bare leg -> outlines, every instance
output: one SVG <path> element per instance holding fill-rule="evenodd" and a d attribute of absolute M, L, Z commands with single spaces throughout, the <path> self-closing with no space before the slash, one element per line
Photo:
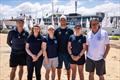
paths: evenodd
<path fill-rule="evenodd" d="M 76 65 L 74 64 L 69 65 L 71 66 L 72 72 L 72 79 L 70 80 L 75 80 L 76 78 Z"/>
<path fill-rule="evenodd" d="M 84 65 L 78 65 L 78 69 L 80 80 L 84 80 L 84 70 L 83 72 Z"/>
<path fill-rule="evenodd" d="M 19 77 L 19 80 L 22 80 L 23 72 L 23 66 L 19 66 L 19 75 L 18 73 Z"/>
<path fill-rule="evenodd" d="M 67 70 L 67 79 L 70 80 L 70 70 Z"/>
<path fill-rule="evenodd" d="M 94 72 L 89 72 L 89 80 L 94 80 Z"/>
<path fill-rule="evenodd" d="M 52 79 L 50 80 L 55 80 L 55 74 L 56 68 L 54 67 L 52 67 L 52 73 L 51 77 Z"/>
<path fill-rule="evenodd" d="M 99 80 L 104 80 L 104 76 L 102 74 L 100 77 L 99 75 Z"/>
<path fill-rule="evenodd" d="M 16 67 L 12 67 L 10 74 L 10 80 L 14 80 L 15 77 Z"/>
<path fill-rule="evenodd" d="M 50 69 L 47 69 L 45 75 L 45 79 L 48 80 L 49 80 L 49 77 Z"/>
<path fill-rule="evenodd" d="M 60 80 L 61 76 L 61 69 L 57 69 L 58 80 Z"/>

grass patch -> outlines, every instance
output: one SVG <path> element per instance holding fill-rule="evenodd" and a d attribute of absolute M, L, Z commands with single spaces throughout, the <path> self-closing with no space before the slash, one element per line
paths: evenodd
<path fill-rule="evenodd" d="M 120 36 L 110 36 L 110 40 L 119 40 L 120 38 Z"/>

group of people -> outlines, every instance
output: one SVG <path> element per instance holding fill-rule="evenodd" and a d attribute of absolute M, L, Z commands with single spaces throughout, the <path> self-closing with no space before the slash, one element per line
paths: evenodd
<path fill-rule="evenodd" d="M 84 80 L 84 65 L 85 63 L 85 68 L 88 73 L 89 71 L 89 80 L 94 80 L 94 73 L 96 69 L 96 73 L 99 77 L 99 80 L 104 80 L 104 74 L 106 73 L 105 64 L 105 59 L 109 51 L 110 47 L 110 45 L 108 35 L 106 31 L 102 29 L 97 19 L 94 19 L 90 21 L 90 29 L 91 31 L 86 36 L 82 34 L 82 27 L 80 24 L 76 24 L 73 30 L 68 27 L 67 26 L 67 20 L 66 16 L 62 15 L 60 18 L 60 27 L 56 29 L 55 29 L 53 25 L 48 26 L 47 32 L 48 30 L 47 36 L 43 36 L 41 33 L 41 28 L 38 24 L 34 25 L 32 29 L 30 34 L 24 30 L 23 26 L 24 24 L 24 20 L 22 19 L 15 20 L 17 25 L 16 29 L 12 30 L 8 33 L 7 42 L 7 44 L 11 47 L 10 62 L 11 71 L 10 76 L 10 80 L 14 80 L 17 67 L 19 66 L 19 71 L 18 76 L 19 74 L 19 80 L 22 80 L 23 72 L 23 66 L 27 64 L 27 80 L 32 80 L 34 69 L 35 69 L 36 80 L 41 80 L 41 69 L 42 65 L 44 66 L 46 70 L 45 75 L 45 80 L 50 80 L 50 70 L 51 72 L 51 80 L 55 80 L 56 73 L 56 69 L 57 71 L 58 80 L 61 80 L 61 76 L 63 64 L 64 61 L 65 68 L 67 72 L 67 80 L 76 80 L 76 76 L 77 70 L 78 68 L 79 77 L 80 80 Z M 85 55 L 86 52 L 86 57 Z M 72 70 L 72 75 L 71 73 Z"/>

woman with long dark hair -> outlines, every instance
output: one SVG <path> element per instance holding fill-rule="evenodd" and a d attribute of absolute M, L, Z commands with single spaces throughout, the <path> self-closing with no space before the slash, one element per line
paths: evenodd
<path fill-rule="evenodd" d="M 27 60 L 27 66 L 28 74 L 27 78 L 28 80 L 32 80 L 33 72 L 35 67 L 36 80 L 41 80 L 41 69 L 43 60 L 43 56 L 41 47 L 43 39 L 42 35 L 40 33 L 40 26 L 38 25 L 34 25 L 36 26 L 33 26 L 31 33 L 27 40 L 26 47 L 27 55 L 28 53 Z"/>

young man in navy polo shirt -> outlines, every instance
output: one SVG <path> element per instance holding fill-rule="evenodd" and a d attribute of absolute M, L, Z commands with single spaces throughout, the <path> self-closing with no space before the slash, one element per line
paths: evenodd
<path fill-rule="evenodd" d="M 67 76 L 68 80 L 70 80 L 70 64 L 69 60 L 70 56 L 69 56 L 67 48 L 68 42 L 70 35 L 74 34 L 73 33 L 73 31 L 67 27 L 67 20 L 66 16 L 62 15 L 60 18 L 60 24 L 61 24 L 59 28 L 56 29 L 55 34 L 56 37 L 58 42 L 58 54 L 59 52 L 58 57 L 58 66 L 57 70 L 58 74 L 58 80 L 60 80 L 61 74 L 61 70 L 63 65 L 63 61 L 65 63 L 65 67 L 67 71 Z"/>
<path fill-rule="evenodd" d="M 10 62 L 10 67 L 12 68 L 11 71 L 10 76 L 10 80 L 14 80 L 15 76 L 15 74 L 17 66 L 19 66 L 19 80 L 23 79 L 22 78 L 23 72 L 23 65 L 27 64 L 26 63 L 26 58 L 25 43 L 27 38 L 29 34 L 27 33 L 29 32 L 27 32 L 23 29 L 24 21 L 21 17 L 20 19 L 17 19 L 16 24 L 17 22 L 17 26 L 15 30 L 11 30 L 8 34 L 7 39 L 7 44 L 11 47 Z"/>

